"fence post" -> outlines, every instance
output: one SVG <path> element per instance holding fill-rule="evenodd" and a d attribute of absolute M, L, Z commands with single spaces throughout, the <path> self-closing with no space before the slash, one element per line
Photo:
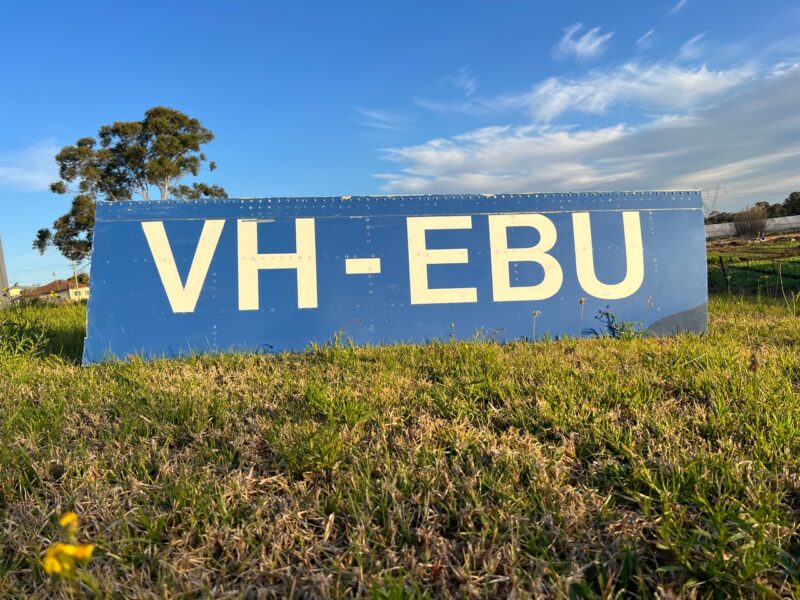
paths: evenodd
<path fill-rule="evenodd" d="M 727 271 L 723 257 L 719 255 L 719 261 L 724 279 L 726 284 L 728 296 L 730 297 L 731 293 L 731 285 L 730 280 L 728 276 Z"/>

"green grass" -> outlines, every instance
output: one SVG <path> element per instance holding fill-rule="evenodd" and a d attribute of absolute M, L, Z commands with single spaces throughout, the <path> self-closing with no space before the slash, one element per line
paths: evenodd
<path fill-rule="evenodd" d="M 731 294 L 746 293 L 752 295 L 786 299 L 793 303 L 797 304 L 793 297 L 800 291 L 800 258 L 794 258 L 775 261 L 770 260 L 748 261 L 744 263 L 726 263 L 725 272 L 719 263 L 709 265 L 708 274 L 709 288 L 712 293 L 727 293 L 726 274 L 729 279 Z"/>
<path fill-rule="evenodd" d="M 799 302 L 798 295 L 800 291 L 800 243 L 788 236 L 768 243 L 755 243 L 745 240 L 729 240 L 713 243 L 707 254 L 709 290 L 713 293 L 749 294 L 761 297 L 780 298 L 797 309 Z M 725 270 L 721 264 L 723 260 L 725 264 Z"/>
<path fill-rule="evenodd" d="M 55 519 L 68 509 L 82 516 L 82 538 L 99 546 L 88 568 L 106 594 L 121 597 L 462 597 L 552 596 L 559 597 L 738 596 L 790 596 L 800 593 L 800 321 L 781 299 L 713 297 L 708 336 L 546 341 L 533 344 L 443 343 L 414 347 L 355 348 L 337 343 L 301 354 L 214 356 L 181 360 L 78 366 L 85 315 L 83 306 L 25 308 L 21 313 L 0 312 L 0 336 L 9 341 L 0 350 L 0 596 L 70 595 L 69 588 L 42 572 L 40 556 L 50 542 L 61 537 Z"/>

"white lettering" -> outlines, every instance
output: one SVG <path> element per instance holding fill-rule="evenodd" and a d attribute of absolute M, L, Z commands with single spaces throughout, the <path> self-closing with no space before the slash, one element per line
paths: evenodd
<path fill-rule="evenodd" d="M 461 264 L 468 263 L 468 250 L 464 248 L 452 249 L 428 249 L 426 245 L 425 233 L 429 230 L 472 229 L 472 216 L 443 216 L 441 217 L 407 217 L 407 228 L 411 304 L 428 304 L 477 302 L 477 288 L 448 288 L 430 289 L 428 281 L 428 264 Z"/>
<path fill-rule="evenodd" d="M 630 296 L 638 290 L 644 280 L 644 263 L 642 237 L 639 213 L 635 211 L 622 212 L 626 258 L 626 275 L 621 282 L 614 284 L 607 284 L 599 281 L 595 272 L 590 217 L 589 213 L 576 213 L 572 214 L 575 246 L 577 278 L 581 286 L 589 295 L 605 299 L 618 299 Z"/>
<path fill-rule="evenodd" d="M 225 222 L 224 220 L 206 220 L 204 224 L 190 268 L 185 287 L 181 282 L 174 256 L 162 221 L 142 222 L 141 224 L 170 305 L 174 313 L 190 313 L 194 311 Z"/>
<path fill-rule="evenodd" d="M 494 302 L 540 300 L 548 298 L 556 294 L 563 283 L 563 271 L 557 260 L 546 252 L 554 247 L 557 237 L 556 229 L 552 221 L 542 214 L 501 214 L 489 215 L 490 250 L 491 254 L 493 296 Z M 511 286 L 509 267 L 510 262 L 535 262 L 540 264 L 544 270 L 544 278 L 539 284 L 526 286 Z M 533 247 L 508 248 L 507 231 L 509 227 L 530 227 L 539 230 L 540 239 Z"/>
<path fill-rule="evenodd" d="M 257 220 L 237 220 L 238 242 L 238 272 L 239 310 L 259 310 L 259 293 L 258 272 L 263 269 L 296 269 L 298 295 L 298 308 L 318 308 L 317 289 L 315 225 L 313 218 L 297 218 L 295 222 L 296 244 L 296 252 L 292 253 L 258 254 L 258 241 Z"/>

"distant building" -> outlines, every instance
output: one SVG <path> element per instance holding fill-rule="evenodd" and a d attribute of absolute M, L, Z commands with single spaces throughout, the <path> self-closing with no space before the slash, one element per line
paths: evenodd
<path fill-rule="evenodd" d="M 81 300 L 87 300 L 89 297 L 89 286 L 85 284 L 77 283 L 72 280 L 56 280 L 45 285 L 33 288 L 23 290 L 20 295 L 25 298 L 41 298 L 58 300 L 71 302 Z"/>

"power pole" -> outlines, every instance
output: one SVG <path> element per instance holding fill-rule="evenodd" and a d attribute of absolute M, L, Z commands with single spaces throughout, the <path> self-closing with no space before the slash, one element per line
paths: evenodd
<path fill-rule="evenodd" d="M 711 212 L 715 212 L 719 195 L 720 189 L 720 183 L 718 183 L 715 191 L 714 196 L 711 207 Z"/>
<path fill-rule="evenodd" d="M 716 208 L 720 192 L 720 183 L 718 183 L 716 187 L 713 191 L 713 198 L 710 203 L 703 200 L 704 210 L 704 216 L 707 217 L 716 211 Z M 702 193 L 704 197 L 708 196 L 712 190 L 703 190 Z"/>
<path fill-rule="evenodd" d="M 0 291 L 7 289 L 9 286 L 8 277 L 4 257 L 1 238 L 0 241 Z"/>

